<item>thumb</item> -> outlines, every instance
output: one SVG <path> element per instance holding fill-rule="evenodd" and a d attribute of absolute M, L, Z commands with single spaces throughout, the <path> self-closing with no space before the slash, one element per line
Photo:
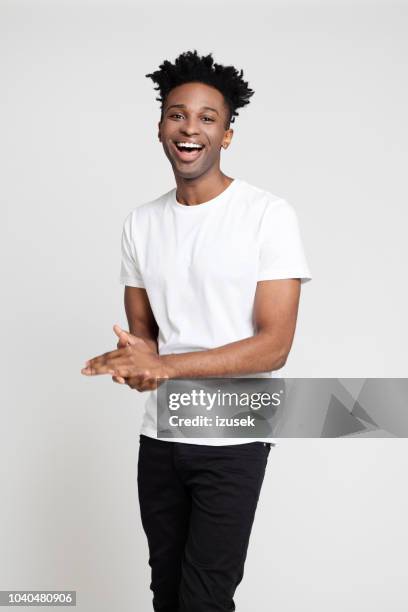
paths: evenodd
<path fill-rule="evenodd" d="M 136 338 L 131 334 L 128 332 L 122 329 L 119 325 L 115 324 L 113 327 L 114 332 L 115 332 L 119 339 L 118 346 L 119 347 L 117 348 L 127 346 L 125 345 L 130 344 L 132 345 L 136 343 Z"/>
<path fill-rule="evenodd" d="M 113 326 L 113 330 L 118 337 L 120 338 L 120 336 L 122 333 L 126 333 L 119 325 L 115 324 Z"/>

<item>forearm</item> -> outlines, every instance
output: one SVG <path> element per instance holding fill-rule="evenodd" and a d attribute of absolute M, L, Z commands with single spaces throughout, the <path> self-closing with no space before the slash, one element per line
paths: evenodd
<path fill-rule="evenodd" d="M 226 377 L 233 375 L 257 373 L 275 370 L 281 368 L 286 362 L 286 352 L 272 335 L 261 332 L 254 336 L 209 350 L 178 354 L 162 355 L 160 359 L 168 372 L 170 378 Z"/>
<path fill-rule="evenodd" d="M 158 345 L 157 341 L 158 333 L 158 326 L 153 314 L 147 294 L 144 289 L 126 286 L 124 294 L 124 304 L 130 333 L 133 335 L 143 339 L 151 350 L 158 355 Z"/>

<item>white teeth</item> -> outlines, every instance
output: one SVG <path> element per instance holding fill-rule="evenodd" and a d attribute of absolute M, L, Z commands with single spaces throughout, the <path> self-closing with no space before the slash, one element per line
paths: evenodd
<path fill-rule="evenodd" d="M 189 148 L 196 148 L 201 149 L 202 147 L 202 145 L 199 145 L 195 143 L 181 142 L 177 142 L 176 144 L 180 146 L 183 146 Z"/>

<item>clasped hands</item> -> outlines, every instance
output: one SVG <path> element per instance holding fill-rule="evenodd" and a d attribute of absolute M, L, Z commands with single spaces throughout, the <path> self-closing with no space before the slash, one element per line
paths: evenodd
<path fill-rule="evenodd" d="M 117 350 L 108 352 L 87 361 L 81 373 L 88 376 L 110 374 L 113 381 L 122 384 L 126 384 L 133 389 L 140 391 L 155 390 L 160 383 L 160 379 L 170 379 L 170 369 L 164 365 L 159 355 L 150 348 L 143 339 L 133 335 L 126 331 L 121 329 L 119 325 L 114 325 L 113 330 L 118 337 Z"/>

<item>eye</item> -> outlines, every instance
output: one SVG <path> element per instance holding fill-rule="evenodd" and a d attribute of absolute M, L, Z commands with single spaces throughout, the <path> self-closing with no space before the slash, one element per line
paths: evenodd
<path fill-rule="evenodd" d="M 170 117 L 181 117 L 183 116 L 179 113 L 175 113 L 175 114 L 170 115 Z"/>
<path fill-rule="evenodd" d="M 210 117 L 205 116 L 205 117 L 202 118 L 207 119 L 210 121 L 208 122 L 214 122 L 214 119 Z"/>

